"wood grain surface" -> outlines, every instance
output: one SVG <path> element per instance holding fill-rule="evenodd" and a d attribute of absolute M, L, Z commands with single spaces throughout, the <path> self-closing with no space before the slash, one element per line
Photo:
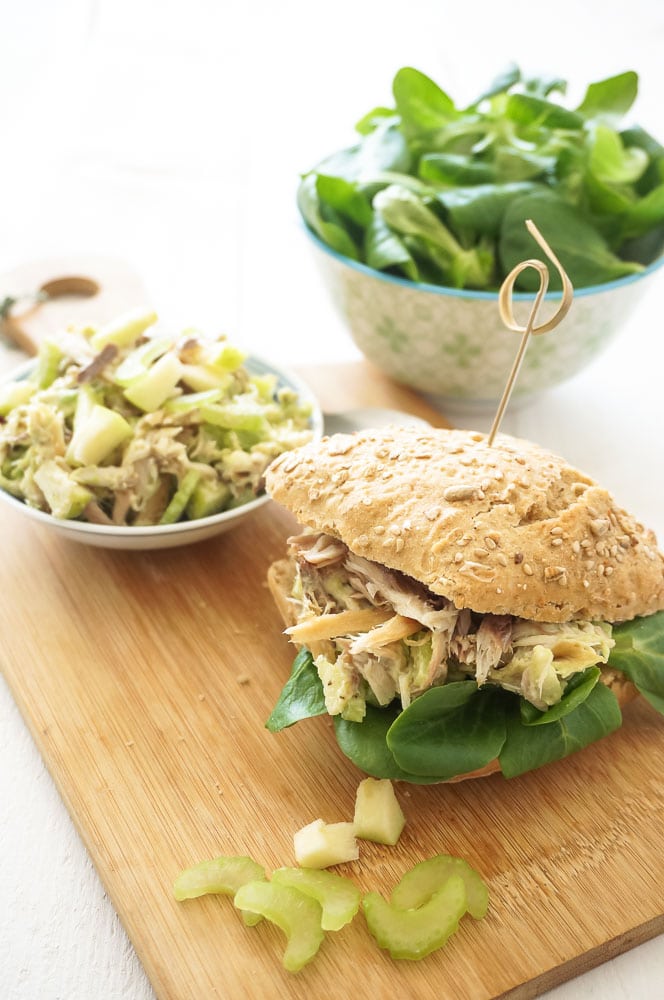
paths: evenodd
<path fill-rule="evenodd" d="M 354 998 L 394 996 L 456 1000 L 534 996 L 664 930 L 664 778 L 664 721 L 642 699 L 627 707 L 622 730 L 570 759 L 508 782 L 501 777 L 440 786 L 397 786 L 408 824 L 396 848 L 362 843 L 360 861 L 339 867 L 363 889 L 385 892 L 414 863 L 441 851 L 469 859 L 489 883 L 490 912 L 482 923 L 466 918 L 446 948 L 419 963 L 395 962 L 376 947 L 360 914 L 351 925 L 327 937 L 317 958 L 296 976 L 282 970 L 282 933 L 266 923 L 246 929 L 226 897 L 176 903 L 170 891 L 180 868 L 222 853 L 249 854 L 269 868 L 293 863 L 292 834 L 318 816 L 328 821 L 351 820 L 359 772 L 338 751 L 328 718 L 312 720 L 274 736 L 263 725 L 291 668 L 292 652 L 265 586 L 265 573 L 296 525 L 272 503 L 228 535 L 185 548 L 133 554 L 92 548 L 59 538 L 10 510 L 0 521 L 1 659 L 4 675 L 160 1000 L 200 1000 L 204 998 Z M 364 363 L 305 371 L 325 409 L 384 404 L 444 422 L 406 389 L 398 389 Z"/>

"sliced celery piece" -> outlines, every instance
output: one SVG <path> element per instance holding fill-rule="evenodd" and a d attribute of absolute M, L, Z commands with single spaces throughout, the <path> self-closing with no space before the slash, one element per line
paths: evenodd
<path fill-rule="evenodd" d="M 252 401 L 238 400 L 225 404 L 213 404 L 201 406 L 200 413 L 202 422 L 231 429 L 247 431 L 259 435 L 268 434 L 268 424 L 264 412 Z"/>
<path fill-rule="evenodd" d="M 178 901 L 195 898 L 208 894 L 220 894 L 234 896 L 240 887 L 249 882 L 263 880 L 267 877 L 264 868 L 248 856 L 221 856 L 201 863 L 181 872 L 177 877 L 173 886 L 173 894 Z M 253 926 L 262 920 L 261 915 L 243 909 L 242 916 L 246 926 Z"/>
<path fill-rule="evenodd" d="M 421 907 L 414 909 L 402 909 L 386 901 L 379 893 L 371 892 L 363 897 L 362 904 L 368 927 L 380 947 L 387 950 L 393 958 L 415 960 L 420 959 L 443 946 L 455 930 L 467 907 L 465 884 L 463 878 L 454 874 Z"/>
<path fill-rule="evenodd" d="M 172 524 L 179 520 L 183 513 L 198 483 L 202 473 L 196 469 L 190 469 L 186 473 L 160 519 L 159 524 Z"/>
<path fill-rule="evenodd" d="M 267 373 L 268 374 L 251 376 L 250 383 L 256 390 L 259 399 L 264 403 L 268 403 L 273 402 L 278 383 L 277 377 L 273 374 Z"/>
<path fill-rule="evenodd" d="M 349 879 L 332 872 L 291 867 L 283 867 L 274 871 L 271 876 L 271 882 L 289 886 L 313 898 L 321 905 L 322 911 L 321 925 L 323 930 L 337 931 L 352 920 L 359 909 L 361 894 L 356 885 Z"/>
<path fill-rule="evenodd" d="M 207 860 L 182 871 L 175 880 L 173 890 L 175 898 L 180 901 L 199 897 L 206 894 L 215 894 L 234 895 L 240 887 L 248 882 L 256 881 L 267 878 L 263 866 L 246 856 L 221 856 L 214 859 Z"/>
<path fill-rule="evenodd" d="M 46 339 L 40 344 L 37 357 L 37 361 L 35 373 L 33 377 L 39 390 L 49 387 L 55 380 L 58 376 L 60 365 L 64 357 L 63 350 L 53 341 Z"/>
<path fill-rule="evenodd" d="M 201 478 L 195 487 L 186 506 L 186 514 L 189 519 L 197 519 L 218 513 L 226 508 L 231 498 L 231 491 L 228 485 L 222 482 Z"/>
<path fill-rule="evenodd" d="M 207 363 L 226 372 L 231 373 L 239 369 L 246 359 L 246 354 L 236 347 L 222 341 L 206 347 L 206 359 Z"/>
<path fill-rule="evenodd" d="M 62 519 L 72 519 L 80 516 L 87 505 L 93 498 L 93 494 L 82 485 L 74 481 L 65 469 L 52 458 L 42 462 L 34 474 L 34 481 L 42 492 L 53 516 Z"/>
<path fill-rule="evenodd" d="M 210 403 L 215 403 L 221 398 L 222 390 L 218 388 L 190 393 L 185 393 L 167 400 L 163 407 L 164 411 L 170 414 L 180 414 L 196 410 L 202 405 Z"/>
<path fill-rule="evenodd" d="M 267 881 L 253 881 L 242 886 L 237 892 L 234 899 L 235 906 L 244 911 L 250 911 L 264 917 L 284 931 L 287 937 L 287 945 L 282 958 L 284 967 L 291 972 L 297 972 L 314 958 L 324 938 L 324 932 L 321 927 L 322 909 L 317 901 L 294 888 Z"/>
<path fill-rule="evenodd" d="M 481 877 L 464 859 L 442 854 L 418 863 L 404 875 L 391 894 L 391 901 L 393 905 L 403 909 L 417 908 L 426 903 L 439 888 L 452 876 L 458 876 L 463 879 L 466 890 L 468 912 L 476 919 L 485 917 L 488 907 L 488 889 Z"/>
<path fill-rule="evenodd" d="M 93 333 L 90 339 L 91 345 L 96 349 L 102 348 L 108 344 L 114 344 L 119 347 L 128 347 L 144 334 L 146 330 L 157 322 L 158 316 L 154 311 L 138 308 L 127 312 L 102 326 Z"/>

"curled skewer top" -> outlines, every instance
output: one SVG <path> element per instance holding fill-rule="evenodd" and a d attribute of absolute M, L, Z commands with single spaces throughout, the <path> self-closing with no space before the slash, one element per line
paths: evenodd
<path fill-rule="evenodd" d="M 524 222 L 528 230 L 560 274 L 562 285 L 562 297 L 557 310 L 551 318 L 537 327 L 535 322 L 541 303 L 548 289 L 549 277 L 548 267 L 543 261 L 534 258 L 523 261 L 516 265 L 505 279 L 500 289 L 498 303 L 501 319 L 508 329 L 522 334 L 521 342 L 494 419 L 487 443 L 492 446 L 513 389 L 531 335 L 539 335 L 554 329 L 566 316 L 571 306 L 573 298 L 573 287 L 569 278 L 557 257 L 532 220 L 528 219 Z M 516 280 L 521 273 L 528 268 L 536 269 L 540 280 L 540 285 L 532 305 L 526 325 L 522 326 L 517 323 L 514 315 L 512 294 Z"/>

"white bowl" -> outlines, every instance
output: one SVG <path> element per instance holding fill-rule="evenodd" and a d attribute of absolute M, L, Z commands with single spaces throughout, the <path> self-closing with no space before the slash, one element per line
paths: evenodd
<path fill-rule="evenodd" d="M 97 547 L 138 551 L 170 548 L 202 541 L 230 530 L 254 514 L 271 500 L 266 493 L 237 508 L 204 518 L 172 524 L 134 527 L 98 525 L 82 521 L 56 518 L 24 503 L 0 488 L 0 501 L 65 538 Z M 249 355 L 243 364 L 252 375 L 277 375 L 279 386 L 293 389 L 301 400 L 311 405 L 311 428 L 315 440 L 323 435 L 323 417 L 319 404 L 309 387 L 294 373 L 254 355 Z M 35 361 L 31 360 L 1 378 L 0 383 L 26 378 L 35 365 Z"/>
<path fill-rule="evenodd" d="M 482 409 L 493 407 L 500 399 L 518 349 L 519 335 L 506 329 L 499 315 L 497 292 L 463 290 L 416 282 L 372 269 L 332 250 L 305 225 L 319 271 L 336 309 L 346 324 L 358 348 L 376 367 L 396 381 L 432 397 L 439 407 L 462 404 Z M 641 272 L 606 284 L 576 289 L 570 312 L 556 329 L 530 339 L 513 397 L 524 400 L 573 376 L 600 354 L 616 336 L 651 283 L 662 276 L 657 273 L 664 263 L 663 255 Z M 535 295 L 518 292 L 513 295 L 515 318 L 524 326 Z M 558 308 L 561 292 L 546 293 L 538 325 L 550 317 Z"/>

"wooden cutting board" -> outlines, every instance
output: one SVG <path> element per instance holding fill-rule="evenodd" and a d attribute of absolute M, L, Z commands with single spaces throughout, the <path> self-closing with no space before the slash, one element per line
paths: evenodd
<path fill-rule="evenodd" d="M 376 947 L 360 914 L 351 925 L 326 939 L 317 958 L 296 976 L 282 970 L 282 934 L 266 922 L 248 930 L 228 899 L 210 897 L 181 904 L 172 899 L 171 884 L 182 867 L 222 853 L 249 854 L 269 868 L 293 863 L 292 833 L 318 816 L 328 821 L 351 820 L 359 772 L 338 752 L 328 719 L 311 720 L 274 736 L 263 725 L 289 672 L 292 653 L 264 583 L 269 562 L 281 556 L 295 522 L 273 504 L 230 534 L 186 548 L 133 554 L 92 548 L 53 536 L 43 527 L 5 510 L 0 525 L 0 629 L 4 675 L 160 1000 L 197 1000 L 201 998 L 436 997 L 442 1000 L 532 997 L 664 930 L 664 776 L 664 720 L 641 700 L 626 708 L 624 728 L 599 744 L 557 764 L 508 782 L 499 776 L 451 785 L 396 788 L 408 823 L 396 848 L 362 843 L 360 861 L 340 867 L 364 890 L 388 891 L 404 871 L 418 861 L 442 851 L 467 858 L 482 874 L 490 886 L 491 910 L 482 923 L 467 918 L 445 949 L 418 963 L 394 962 Z M 324 405 L 390 405 L 442 421 L 415 396 L 393 386 L 367 365 L 359 364 L 306 372 Z"/>

